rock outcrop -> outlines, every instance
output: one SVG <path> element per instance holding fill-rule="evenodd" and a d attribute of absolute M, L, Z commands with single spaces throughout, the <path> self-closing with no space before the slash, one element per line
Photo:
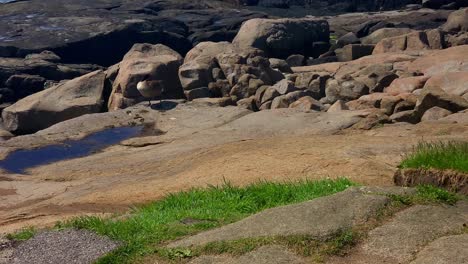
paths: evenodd
<path fill-rule="evenodd" d="M 253 19 L 244 23 L 232 43 L 240 48 L 256 48 L 265 52 L 268 57 L 285 58 L 293 54 L 311 55 L 310 47 L 316 42 L 328 42 L 329 38 L 329 28 L 328 23 L 324 20 L 320 20 L 308 18 L 300 19 Z"/>
<path fill-rule="evenodd" d="M 96 71 L 63 83 L 27 97 L 4 109 L 2 115 L 4 123 L 4 127 L 8 130 L 15 133 L 31 133 L 48 127 L 54 124 L 86 114 L 101 112 L 104 103 L 103 92 L 104 94 L 105 73 L 102 71 Z"/>
<path fill-rule="evenodd" d="M 182 62 L 182 57 L 175 51 L 163 45 L 159 44 L 154 45 L 148 44 L 135 44 L 127 54 L 119 65 L 119 70 L 114 82 L 108 105 L 109 110 L 114 110 L 124 108 L 135 104 L 145 99 L 137 89 L 138 82 L 146 80 L 149 81 L 158 81 L 164 91 L 162 97 L 167 98 L 183 98 L 182 88 L 179 81 L 178 74 L 178 70 Z"/>

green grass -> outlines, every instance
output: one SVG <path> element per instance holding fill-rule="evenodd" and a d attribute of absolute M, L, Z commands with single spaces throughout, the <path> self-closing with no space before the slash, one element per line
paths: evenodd
<path fill-rule="evenodd" d="M 162 242 L 174 239 L 208 229 L 231 223 L 268 208 L 300 202 L 328 195 L 342 191 L 355 184 L 346 179 L 339 179 L 335 180 L 305 181 L 286 183 L 274 183 L 262 182 L 245 187 L 237 187 L 227 184 L 218 187 L 212 186 L 206 189 L 193 189 L 189 191 L 169 195 L 164 199 L 134 210 L 131 216 L 123 219 L 115 218 L 83 217 L 66 222 L 57 224 L 59 228 L 71 227 L 81 229 L 87 229 L 123 242 L 123 246 L 112 253 L 100 259 L 97 263 L 127 263 L 136 259 L 141 256 L 155 253 Z M 190 219 L 192 224 L 184 224 L 180 222 L 185 219 Z M 186 252 L 179 252 L 180 255 L 189 254 Z"/>
<path fill-rule="evenodd" d="M 404 205 L 425 204 L 438 204 L 443 203 L 453 205 L 459 200 L 463 198 L 462 196 L 430 185 L 418 185 L 416 194 L 404 196 L 400 195 L 389 195 L 393 200 L 400 203 Z"/>
<path fill-rule="evenodd" d="M 23 241 L 28 240 L 33 237 L 36 233 L 37 231 L 36 229 L 32 227 L 28 227 L 28 228 L 23 229 L 15 233 L 9 234 L 5 237 L 8 239 L 16 241 Z"/>
<path fill-rule="evenodd" d="M 355 244 L 360 235 L 352 230 L 343 230 L 332 236 L 319 240 L 313 237 L 305 235 L 277 236 L 270 237 L 248 238 L 230 241 L 221 241 L 211 242 L 202 246 L 191 248 L 175 248 L 169 249 L 161 248 L 157 253 L 165 258 L 175 260 L 186 257 L 194 257 L 202 255 L 213 255 L 228 254 L 237 256 L 245 254 L 266 245 L 280 245 L 285 247 L 304 257 L 311 257 L 315 260 L 319 261 L 323 261 L 325 257 L 332 255 L 341 255 L 348 249 Z"/>
<path fill-rule="evenodd" d="M 413 150 L 413 151 L 406 155 L 400 165 L 400 168 L 420 168 L 427 169 L 431 168 L 444 170 L 449 169 L 458 171 L 468 173 L 468 142 L 441 142 L 435 143 L 421 142 Z"/>

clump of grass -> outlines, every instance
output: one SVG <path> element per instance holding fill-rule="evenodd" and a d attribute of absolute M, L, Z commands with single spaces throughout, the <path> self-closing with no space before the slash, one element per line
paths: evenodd
<path fill-rule="evenodd" d="M 393 201 L 397 202 L 403 205 L 426 204 L 443 203 L 453 205 L 462 198 L 456 194 L 443 189 L 438 188 L 431 185 L 418 185 L 416 194 L 403 196 L 404 195 L 390 195 Z"/>
<path fill-rule="evenodd" d="M 163 248 L 159 249 L 157 253 L 161 256 L 170 259 L 179 259 L 189 257 L 204 255 L 211 255 L 228 254 L 237 256 L 245 254 L 266 245 L 281 245 L 305 257 L 311 257 L 316 260 L 323 261 L 325 257 L 332 255 L 340 255 L 356 243 L 359 237 L 358 233 L 350 229 L 341 231 L 330 237 L 321 240 L 307 235 L 276 236 L 270 237 L 248 238 L 230 241 L 221 241 L 211 242 L 202 246 L 191 248 L 181 248 L 167 249 Z"/>
<path fill-rule="evenodd" d="M 449 142 L 439 142 L 435 143 L 423 142 L 419 143 L 410 153 L 406 155 L 400 165 L 400 168 L 420 168 L 427 169 L 431 168 L 440 169 L 449 169 L 468 173 L 468 142 L 459 142 L 451 141 Z"/>
<path fill-rule="evenodd" d="M 193 189 L 189 191 L 169 195 L 164 199 L 134 210 L 132 216 L 124 219 L 109 219 L 92 216 L 77 218 L 67 222 L 58 224 L 58 228 L 69 227 L 91 230 L 116 240 L 123 241 L 124 245 L 114 252 L 99 260 L 98 263 L 126 263 L 138 256 L 154 253 L 157 247 L 161 242 L 175 239 L 179 237 L 195 233 L 200 231 L 234 222 L 265 209 L 273 207 L 305 201 L 343 191 L 354 184 L 345 178 L 335 180 L 303 181 L 288 183 L 274 183 L 262 182 L 245 187 L 236 187 L 227 183 L 222 186 L 212 186 L 206 189 Z M 192 224 L 183 224 L 183 219 L 192 219 Z M 188 252 L 180 252 L 182 256 Z"/>
<path fill-rule="evenodd" d="M 25 241 L 31 239 L 37 232 L 37 230 L 36 229 L 32 227 L 27 227 L 29 228 L 25 228 L 17 232 L 10 234 L 6 235 L 6 238 L 11 240 L 18 241 Z"/>

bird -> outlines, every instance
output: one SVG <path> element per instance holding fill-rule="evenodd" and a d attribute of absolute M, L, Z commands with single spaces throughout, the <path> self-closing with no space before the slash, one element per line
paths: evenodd
<path fill-rule="evenodd" d="M 162 102 L 162 94 L 164 91 L 164 86 L 163 81 L 159 80 L 144 80 L 137 83 L 137 89 L 140 93 L 141 95 L 147 99 L 148 99 L 149 105 L 150 107 L 151 105 L 151 100 L 152 98 L 160 96 L 160 105 Z"/>

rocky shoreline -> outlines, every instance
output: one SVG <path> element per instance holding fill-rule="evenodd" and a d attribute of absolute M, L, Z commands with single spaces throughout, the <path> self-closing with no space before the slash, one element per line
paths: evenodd
<path fill-rule="evenodd" d="M 17 173 L 1 169 L 0 174 L 0 226 L 12 231 L 27 225 L 48 225 L 65 217 L 123 210 L 133 205 L 158 199 L 167 193 L 220 182 L 226 179 L 241 185 L 264 179 L 272 180 L 349 177 L 358 183 L 370 185 L 392 185 L 394 173 L 402 153 L 420 140 L 468 140 L 468 10 L 461 1 L 345 1 L 320 1 L 313 4 L 325 6 L 320 16 L 294 17 L 278 17 L 274 15 L 295 6 L 317 8 L 308 5 L 310 1 L 240 1 L 54 0 L 47 1 L 31 0 L 0 5 L 0 25 L 0 109 L 2 117 L 0 129 L 0 159 L 5 160 L 11 153 L 59 145 L 115 128 L 128 127 L 144 127 L 145 132 L 82 156 L 31 166 Z M 162 91 L 162 98 L 145 98 L 137 88 L 140 82 L 148 82 L 150 89 Z"/>

